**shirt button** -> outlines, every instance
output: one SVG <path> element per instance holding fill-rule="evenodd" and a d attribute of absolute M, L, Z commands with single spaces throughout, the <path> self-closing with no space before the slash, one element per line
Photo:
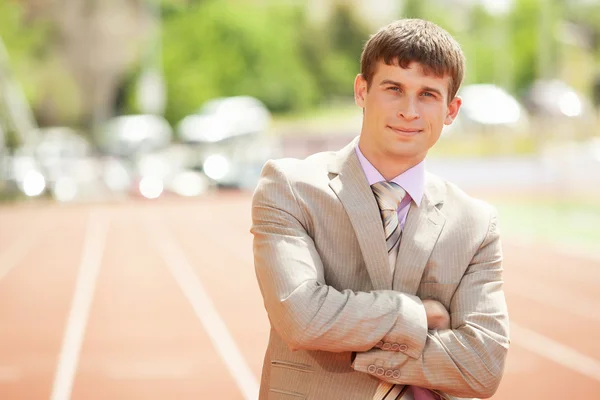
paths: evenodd
<path fill-rule="evenodd" d="M 391 346 L 391 344 L 389 343 L 385 343 L 382 348 L 384 349 L 382 350 L 390 350 Z"/>
<path fill-rule="evenodd" d="M 384 342 L 383 341 L 379 341 L 376 345 L 376 347 L 381 348 L 384 344 Z"/>
<path fill-rule="evenodd" d="M 374 374 L 376 372 L 377 368 L 375 365 L 369 365 L 367 369 L 367 370 L 369 373 Z"/>
<path fill-rule="evenodd" d="M 393 376 L 393 371 L 391 370 L 386 370 L 385 373 L 385 377 L 390 378 Z"/>
<path fill-rule="evenodd" d="M 399 350 L 402 352 L 406 352 L 408 350 L 408 346 L 406 344 L 403 344 L 399 345 Z"/>
<path fill-rule="evenodd" d="M 394 351 L 398 351 L 400 346 L 398 345 L 400 344 L 395 343 L 393 345 L 392 343 L 391 350 Z"/>
<path fill-rule="evenodd" d="M 398 379 L 400 376 L 401 375 L 399 370 L 394 370 L 392 374 L 392 377 L 396 379 Z"/>
<path fill-rule="evenodd" d="M 384 369 L 380 367 L 381 368 L 377 368 L 376 373 L 379 376 L 383 376 L 385 372 L 385 370 Z"/>

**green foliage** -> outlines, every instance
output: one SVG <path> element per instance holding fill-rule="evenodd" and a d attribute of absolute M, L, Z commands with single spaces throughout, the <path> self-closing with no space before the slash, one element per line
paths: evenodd
<path fill-rule="evenodd" d="M 481 5 L 475 5 L 469 11 L 431 10 L 425 7 L 423 9 L 428 18 L 446 28 L 460 42 L 467 59 L 467 73 L 465 79 L 465 83 L 495 83 L 505 87 L 513 93 L 520 93 L 536 79 L 541 70 L 546 70 L 550 75 L 558 69 L 560 47 L 556 35 L 560 21 L 560 8 L 556 1 L 524 0 L 514 0 L 514 8 L 505 16 L 493 16 Z M 547 25 L 541 24 L 543 4 Z M 547 54 L 545 61 L 540 58 L 541 54 Z M 462 23 L 453 22 L 458 20 Z"/>
<path fill-rule="evenodd" d="M 535 0 L 517 0 L 514 10 L 510 17 L 511 37 L 511 52 L 515 65 L 514 71 L 515 79 L 513 90 L 518 91 L 530 85 L 533 80 L 538 76 L 538 72 L 542 69 L 547 69 L 552 76 L 558 67 L 559 45 L 556 36 L 560 19 L 559 9 L 555 2 Z M 547 25 L 541 24 L 541 7 L 546 7 Z M 541 52 L 548 52 L 547 60 L 540 58 Z M 547 63 L 542 65 L 539 63 Z"/>
<path fill-rule="evenodd" d="M 336 3 L 331 18 L 328 22 L 330 42 L 333 50 L 340 53 L 353 57 L 353 60 L 358 60 L 362 51 L 364 44 L 368 38 L 369 32 L 363 21 L 361 21 L 354 11 L 353 7 L 346 3 Z"/>
<path fill-rule="evenodd" d="M 22 144 L 19 137 L 15 131 L 11 129 L 10 129 L 5 132 L 5 144 L 6 150 L 7 148 L 9 152 L 13 152 L 16 149 Z"/>
<path fill-rule="evenodd" d="M 41 24 L 29 24 L 24 20 L 23 9 L 19 3 L 12 1 L 0 0 L 0 36 L 5 46 L 10 58 L 10 70 L 14 75 L 13 77 L 22 85 L 28 98 L 34 102 L 40 95 L 38 83 L 39 71 L 40 64 L 44 62 L 48 55 L 47 47 L 48 41 L 48 27 Z"/>
<path fill-rule="evenodd" d="M 494 31 L 489 27 L 493 26 L 493 17 L 486 12 L 482 6 L 474 6 L 471 10 L 469 16 L 469 23 L 465 35 L 461 38 L 456 38 L 460 41 L 467 58 L 467 67 L 466 82 L 472 83 L 489 82 L 494 82 L 495 78 L 494 74 L 495 70 L 494 63 L 499 50 L 492 45 Z"/>
<path fill-rule="evenodd" d="M 275 113 L 297 112 L 311 108 L 323 102 L 340 96 L 351 97 L 353 93 L 353 81 L 360 68 L 359 60 L 363 44 L 368 37 L 369 31 L 348 5 L 335 5 L 330 22 L 319 26 L 308 19 L 304 7 L 286 6 L 268 2 L 260 6 L 243 2 L 236 3 L 211 0 L 190 2 L 188 7 L 182 7 L 180 2 L 172 0 L 163 2 L 163 67 L 167 83 L 168 101 L 166 116 L 170 122 L 176 123 L 184 116 L 197 110 L 205 101 L 217 97 L 239 95 L 250 95 L 259 98 Z M 130 110 L 134 109 L 132 98 L 136 83 L 132 80 L 128 86 Z"/>
<path fill-rule="evenodd" d="M 405 0 L 403 5 L 402 16 L 406 18 L 411 18 L 432 19 L 430 14 L 425 10 L 426 2 L 419 0 Z"/>
<path fill-rule="evenodd" d="M 565 11 L 569 20 L 583 27 L 592 38 L 591 45 L 594 52 L 597 64 L 600 64 L 600 4 L 599 0 L 594 2 L 579 2 L 575 4 L 572 2 L 564 2 Z"/>
<path fill-rule="evenodd" d="M 205 101 L 217 97 L 245 94 L 259 98 L 275 113 L 301 112 L 340 97 L 351 98 L 353 91 L 353 81 L 360 68 L 360 53 L 373 28 L 345 2 L 336 0 L 330 17 L 322 23 L 313 22 L 306 16 L 306 2 L 251 1 L 233 0 L 147 0 L 161 7 L 162 60 L 168 91 L 166 117 L 175 124 L 184 116 L 197 110 Z M 425 18 L 434 21 L 455 36 L 463 48 L 467 57 L 466 83 L 493 82 L 507 85 L 510 91 L 517 93 L 529 86 L 543 69 L 551 75 L 560 70 L 560 63 L 568 62 L 556 36 L 563 19 L 583 25 L 592 35 L 596 60 L 600 61 L 600 3 L 569 2 L 562 0 L 514 0 L 514 9 L 502 18 L 490 15 L 480 6 L 469 9 L 451 5 L 445 2 L 422 0 L 404 0 L 401 16 Z M 42 15 L 36 18 L 35 23 L 24 20 L 22 9 L 24 2 L 13 0 L 0 0 L 0 34 L 11 56 L 11 67 L 35 110 L 41 103 L 46 113 L 60 114 L 62 121 L 74 119 L 78 112 L 79 97 L 68 93 L 78 93 L 77 83 L 67 74 L 59 56 L 61 49 L 60 38 L 40 21 L 49 20 Z M 126 83 L 125 96 L 128 102 L 123 112 L 135 112 L 136 79 L 143 69 L 144 60 L 139 60 L 138 64 L 122 76 Z M 542 6 L 546 9 L 547 25 L 541 25 Z M 541 53 L 549 57 L 540 59 Z"/>
<path fill-rule="evenodd" d="M 300 19 L 295 9 L 276 7 L 259 8 L 239 3 L 234 9 L 225 2 L 205 1 L 171 17 L 164 23 L 164 68 L 168 84 L 168 101 L 167 118 L 173 122 L 198 109 L 202 103 L 214 97 L 246 94 L 259 98 L 274 112 L 305 108 L 313 104 L 318 95 L 317 82 L 306 67 L 299 46 L 299 32 L 297 26 Z"/>
<path fill-rule="evenodd" d="M 303 21 L 301 29 L 305 32 L 301 36 L 302 54 L 310 71 L 318 83 L 320 88 L 319 99 L 324 100 L 329 100 L 336 97 L 353 97 L 353 84 L 356 74 L 360 72 L 360 58 L 364 44 L 368 38 L 370 33 L 368 28 L 355 12 L 351 6 L 345 3 L 335 3 L 331 16 L 325 25 L 319 26 L 313 26 L 307 21 Z"/>

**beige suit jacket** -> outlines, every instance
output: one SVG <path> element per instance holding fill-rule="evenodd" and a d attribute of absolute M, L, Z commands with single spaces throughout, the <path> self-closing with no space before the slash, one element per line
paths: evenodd
<path fill-rule="evenodd" d="M 315 154 L 304 160 L 283 159 L 266 163 L 253 198 L 252 209 L 252 227 L 255 271 L 271 325 L 270 338 L 264 362 L 259 399 L 264 400 L 371 400 L 380 380 L 436 389 L 455 397 L 490 397 L 499 385 L 509 344 L 507 311 L 503 289 L 501 248 L 494 208 L 481 201 L 473 199 L 451 184 L 428 173 L 425 194 L 420 206 L 413 202 L 406 220 L 394 274 L 390 270 L 383 229 L 378 207 L 355 152 L 356 139 L 341 151 Z M 428 331 L 425 312 L 421 300 L 425 298 L 434 298 L 444 304 L 451 314 L 451 330 Z"/>

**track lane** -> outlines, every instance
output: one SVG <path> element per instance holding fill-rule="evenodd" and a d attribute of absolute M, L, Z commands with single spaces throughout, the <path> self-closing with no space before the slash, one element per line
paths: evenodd
<path fill-rule="evenodd" d="M 10 271 L 0 281 L 0 399 L 49 399 L 52 383 L 81 254 L 81 247 L 88 219 L 89 211 L 85 209 L 63 209 L 43 210 L 20 210 L 16 220 L 26 234 L 31 232 L 32 247 L 13 265 Z M 48 230 L 37 231 L 40 221 L 44 224 L 48 224 Z M 40 238 L 34 238 L 39 233 Z"/>
<path fill-rule="evenodd" d="M 184 202 L 163 208 L 163 220 L 166 228 L 172 232 L 185 252 L 196 274 L 205 285 L 208 294 L 212 298 L 216 308 L 228 327 L 240 350 L 256 377 L 260 377 L 263 359 L 268 340 L 269 324 L 254 272 L 252 249 L 252 237 L 249 232 L 250 222 L 247 199 L 227 194 L 216 201 Z"/>
<path fill-rule="evenodd" d="M 128 201 L 99 207 L 111 214 L 111 223 L 73 390 L 73 399 L 192 399 L 205 398 L 244 399 L 230 373 L 144 226 L 142 215 L 147 212 L 156 217 L 182 250 L 250 368 L 258 379 L 268 336 L 268 323 L 254 274 L 251 246 L 249 194 L 219 193 L 196 199 L 165 199 L 154 202 Z M 48 399 L 53 374 L 71 300 L 90 210 L 99 205 L 48 206 L 10 210 L 10 229 L 0 228 L 0 237 L 15 240 L 8 232 L 16 228 L 15 237 L 47 219 L 51 228 L 0 282 L 0 398 Z M 513 326 L 529 329 L 550 339 L 541 347 L 532 345 L 514 329 L 505 376 L 494 400 L 535 399 L 594 398 L 600 394 L 599 382 L 553 360 L 560 351 L 551 344 L 557 343 L 600 362 L 594 332 L 598 322 L 594 315 L 572 312 L 555 299 L 578 298 L 573 304 L 589 303 L 592 309 L 600 301 L 600 293 L 589 288 L 598 287 L 598 262 L 553 253 L 551 248 L 513 246 L 508 239 L 505 243 L 506 291 Z M 0 206 L 0 226 L 8 210 Z M 65 223 L 56 230 L 53 220 Z"/>
<path fill-rule="evenodd" d="M 505 371 L 502 382 L 497 392 L 491 399 L 496 400 L 532 400 L 536 399 L 553 400 L 576 399 L 587 399 L 591 400 L 597 398 L 600 393 L 600 384 L 578 373 L 572 371 L 559 364 L 553 362 L 530 351 L 513 341 L 509 354 Z M 547 351 L 552 352 L 551 347 Z"/>
<path fill-rule="evenodd" d="M 111 229 L 108 237 L 101 271 L 98 279 L 95 299 L 92 308 L 74 385 L 72 399 L 77 400 L 123 399 L 132 400 L 222 398 L 236 400 L 242 397 L 186 299 L 136 215 L 136 205 L 128 204 L 113 211 Z"/>

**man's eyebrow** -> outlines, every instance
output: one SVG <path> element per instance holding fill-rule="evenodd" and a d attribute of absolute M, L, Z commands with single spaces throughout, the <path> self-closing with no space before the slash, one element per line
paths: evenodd
<path fill-rule="evenodd" d="M 405 86 L 404 85 L 398 82 L 392 80 L 386 79 L 382 81 L 381 81 L 380 85 L 386 85 L 388 84 L 396 86 L 401 88 Z"/>
<path fill-rule="evenodd" d="M 380 86 L 387 85 L 392 85 L 396 86 L 400 88 L 404 88 L 404 86 L 402 83 L 394 81 L 389 79 L 384 79 L 386 80 L 381 81 Z M 443 95 L 440 90 L 432 87 L 426 86 L 421 88 L 422 91 L 435 93 L 440 96 L 444 96 Z"/>

